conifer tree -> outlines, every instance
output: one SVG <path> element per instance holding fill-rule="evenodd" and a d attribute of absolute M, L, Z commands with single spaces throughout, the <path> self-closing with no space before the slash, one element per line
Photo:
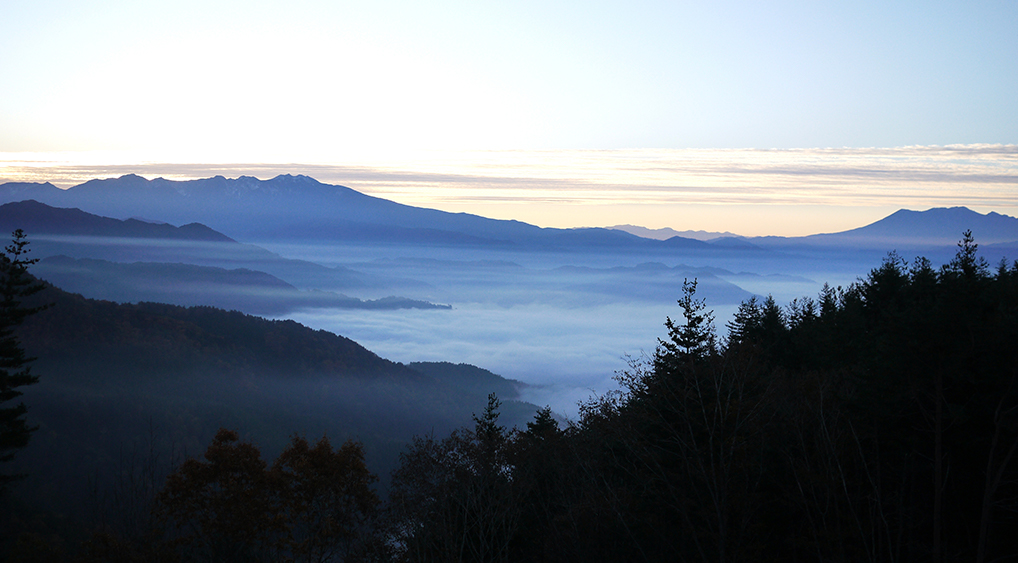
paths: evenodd
<path fill-rule="evenodd" d="M 665 325 L 668 330 L 668 339 L 659 339 L 659 347 L 656 353 L 655 361 L 659 366 L 684 364 L 704 359 L 716 351 L 716 340 L 713 311 L 707 310 L 704 299 L 696 299 L 695 294 L 698 280 L 684 280 L 682 297 L 678 300 L 683 316 L 683 324 L 677 324 L 671 317 L 666 317 Z"/>
<path fill-rule="evenodd" d="M 23 299 L 43 289 L 43 285 L 28 274 L 27 267 L 38 260 L 26 258 L 28 241 L 24 232 L 20 228 L 12 234 L 12 242 L 0 257 L 0 405 L 6 405 L 24 393 L 17 388 L 36 383 L 39 379 L 31 373 L 29 363 L 34 359 L 28 357 L 15 331 L 25 318 L 41 310 L 41 307 L 29 307 L 24 304 Z M 15 405 L 0 407 L 0 463 L 12 460 L 16 452 L 27 445 L 31 434 L 36 428 L 29 425 L 25 417 L 28 409 L 22 401 Z M 19 476 L 0 474 L 0 491 Z"/>

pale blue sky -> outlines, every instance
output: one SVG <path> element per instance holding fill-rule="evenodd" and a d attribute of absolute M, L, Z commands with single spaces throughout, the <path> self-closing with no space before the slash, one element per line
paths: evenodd
<path fill-rule="evenodd" d="M 1018 2 L 790 2 L 516 1 L 512 2 L 286 1 L 8 0 L 0 4 L 0 180 L 52 180 L 65 187 L 91 176 L 138 171 L 150 177 L 317 171 L 327 180 L 412 204 L 564 227 L 625 223 L 762 234 L 804 234 L 857 226 L 900 208 L 965 205 L 981 210 L 1018 214 L 1018 17 Z M 656 149 L 803 149 L 770 153 L 655 153 Z M 889 161 L 884 148 L 973 145 L 962 151 L 897 151 Z M 432 178 L 435 172 L 471 179 L 452 182 L 393 180 L 394 175 Z M 169 166 L 182 163 L 230 163 L 231 169 Z M 614 156 L 575 150 L 637 149 Z M 645 178 L 656 161 L 664 162 L 651 180 Z M 849 147 L 854 153 L 816 150 Z M 745 169 L 732 177 L 731 162 Z"/>
<path fill-rule="evenodd" d="M 862 147 L 1018 142 L 1018 2 L 445 2 L 62 1 L 12 0 L 0 6 L 0 151 L 117 150 L 220 152 L 262 160 L 326 160 L 393 149 L 769 148 Z"/>

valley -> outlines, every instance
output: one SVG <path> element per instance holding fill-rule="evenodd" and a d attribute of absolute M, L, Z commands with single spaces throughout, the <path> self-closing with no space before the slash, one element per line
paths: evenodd
<path fill-rule="evenodd" d="M 401 362 L 426 360 L 473 364 L 532 385 L 530 400 L 575 417 L 576 402 L 611 389 L 613 373 L 626 367 L 626 358 L 652 352 L 684 279 L 696 278 L 721 332 L 740 303 L 752 296 L 773 296 L 779 304 L 818 293 L 825 284 L 847 287 L 894 250 L 906 261 L 923 254 L 938 265 L 951 258 L 962 229 L 971 228 L 990 262 L 1018 254 L 1018 219 L 995 214 L 983 215 L 962 208 L 897 213 L 877 223 L 846 232 L 795 238 L 727 236 L 704 240 L 672 236 L 660 241 L 606 228 L 555 229 L 402 205 L 301 176 L 282 175 L 268 180 L 220 177 L 180 182 L 129 175 L 114 179 L 95 180 L 63 191 L 47 184 L 6 184 L 0 187 L 0 229 L 24 228 L 30 233 L 38 274 L 60 287 L 94 298 L 214 306 L 299 322 L 351 338 L 388 359 Z"/>

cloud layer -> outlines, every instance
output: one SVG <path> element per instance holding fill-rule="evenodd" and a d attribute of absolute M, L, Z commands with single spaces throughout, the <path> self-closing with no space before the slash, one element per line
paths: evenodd
<path fill-rule="evenodd" d="M 709 150 L 705 149 L 417 152 L 386 160 L 298 164 L 195 163 L 154 162 L 135 155 L 80 153 L 0 153 L 0 181 L 49 181 L 66 188 L 90 179 L 131 173 L 173 179 L 249 175 L 267 178 L 283 173 L 310 175 L 323 182 L 344 185 L 369 194 L 407 204 L 530 222 L 541 226 L 572 227 L 627 223 L 656 228 L 726 230 L 747 235 L 801 235 L 852 228 L 878 219 L 900 208 L 919 209 L 965 205 L 976 210 L 1018 215 L 1018 145 L 961 145 L 865 149 Z"/>

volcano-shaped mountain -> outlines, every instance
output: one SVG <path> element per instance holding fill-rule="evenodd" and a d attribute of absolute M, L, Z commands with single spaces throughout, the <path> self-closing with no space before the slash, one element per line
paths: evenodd
<path fill-rule="evenodd" d="M 803 237 L 762 237 L 750 239 L 753 243 L 767 247 L 816 246 L 870 248 L 886 250 L 905 247 L 918 249 L 941 246 L 953 247 L 960 239 L 964 231 L 971 230 L 976 241 L 983 245 L 1006 243 L 1018 241 L 1018 218 L 992 212 L 982 214 L 965 207 L 935 208 L 924 211 L 917 211 L 902 209 L 869 225 L 841 232 L 814 235 Z"/>

